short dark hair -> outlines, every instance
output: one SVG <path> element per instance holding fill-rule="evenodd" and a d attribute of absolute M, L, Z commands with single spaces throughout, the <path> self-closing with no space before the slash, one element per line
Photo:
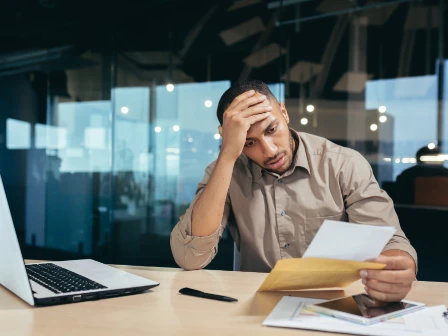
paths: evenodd
<path fill-rule="evenodd" d="M 217 111 L 217 117 L 221 125 L 223 124 L 223 115 L 224 113 L 235 98 L 243 93 L 248 91 L 253 90 L 262 94 L 277 101 L 275 97 L 272 93 L 268 86 L 263 82 L 259 80 L 246 80 L 244 81 L 236 82 L 222 95 L 218 104 Z"/>

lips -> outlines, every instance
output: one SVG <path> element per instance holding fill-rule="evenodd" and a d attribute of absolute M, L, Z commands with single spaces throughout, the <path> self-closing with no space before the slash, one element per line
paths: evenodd
<path fill-rule="evenodd" d="M 269 168 L 274 170 L 279 168 L 283 166 L 285 162 L 285 160 L 286 154 L 282 154 L 277 160 L 272 162 L 266 165 L 269 167 Z"/>

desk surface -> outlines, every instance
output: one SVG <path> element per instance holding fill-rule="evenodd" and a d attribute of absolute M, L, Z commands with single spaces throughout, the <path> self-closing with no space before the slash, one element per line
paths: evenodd
<path fill-rule="evenodd" d="M 267 274 L 223 271 L 182 271 L 177 269 L 123 266 L 116 266 L 121 269 L 158 281 L 161 285 L 144 294 L 87 302 L 47 307 L 32 308 L 5 289 L 0 286 L 0 335 L 33 335 L 42 336 L 65 335 L 81 335 L 85 336 L 96 335 L 229 335 L 233 334 L 244 335 L 330 335 L 324 333 L 263 327 L 261 324 L 283 295 L 307 296 L 321 298 L 332 298 L 362 292 L 362 286 L 359 282 L 350 286 L 345 291 L 313 291 L 270 293 L 255 293 Z M 448 304 L 448 283 L 415 282 L 408 299 L 423 302 L 429 305 Z M 181 287 L 190 287 L 214 293 L 235 297 L 240 300 L 236 303 L 229 303 L 186 296 L 177 293 Z"/>

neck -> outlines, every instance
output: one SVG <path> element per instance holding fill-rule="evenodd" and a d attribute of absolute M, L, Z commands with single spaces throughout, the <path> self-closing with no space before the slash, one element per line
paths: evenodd
<path fill-rule="evenodd" d="M 297 139 L 292 135 L 292 131 L 290 129 L 290 140 L 289 138 L 290 143 L 290 147 L 292 151 L 293 157 L 294 158 L 297 152 L 298 147 L 299 145 Z"/>

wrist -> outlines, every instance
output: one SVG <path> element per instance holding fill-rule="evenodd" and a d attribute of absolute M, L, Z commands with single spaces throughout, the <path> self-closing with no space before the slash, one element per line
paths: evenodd
<path fill-rule="evenodd" d="M 217 161 L 220 162 L 233 165 L 236 161 L 238 159 L 239 155 L 237 155 L 231 151 L 229 151 L 224 148 L 222 148 L 219 154 L 218 159 Z"/>

